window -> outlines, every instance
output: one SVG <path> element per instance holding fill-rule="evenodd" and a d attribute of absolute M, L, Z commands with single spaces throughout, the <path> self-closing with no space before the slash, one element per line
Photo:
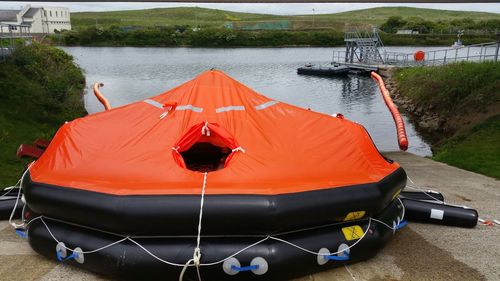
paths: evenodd
<path fill-rule="evenodd" d="M 57 18 L 58 16 L 58 11 L 55 12 L 56 16 Z"/>

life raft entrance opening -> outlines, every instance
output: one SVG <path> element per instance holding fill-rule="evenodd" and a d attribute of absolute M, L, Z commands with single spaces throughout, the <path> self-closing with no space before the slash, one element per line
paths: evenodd
<path fill-rule="evenodd" d="M 180 153 L 183 159 L 187 169 L 194 171 L 201 172 L 210 172 L 218 170 L 223 169 L 227 158 L 231 152 L 231 149 L 227 147 L 222 147 L 214 145 L 208 142 L 198 142 L 193 145 L 187 150 Z"/>

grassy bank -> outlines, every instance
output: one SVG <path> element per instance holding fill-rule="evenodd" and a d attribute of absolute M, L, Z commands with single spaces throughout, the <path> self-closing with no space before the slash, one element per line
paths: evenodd
<path fill-rule="evenodd" d="M 481 63 L 460 63 L 437 67 L 422 67 L 397 70 L 394 77 L 397 85 L 397 94 L 401 97 L 411 100 L 411 105 L 405 104 L 403 107 L 412 112 L 417 121 L 433 116 L 436 126 L 421 128 L 425 133 L 430 134 L 434 152 L 434 159 L 459 167 L 494 177 L 500 178 L 500 62 L 485 62 Z"/>
<path fill-rule="evenodd" d="M 439 147 L 436 154 L 433 159 L 468 170 L 476 172 L 500 179 L 500 114 L 489 119 L 474 127 L 469 131 L 451 139 Z"/>
<path fill-rule="evenodd" d="M 307 31 L 291 30 L 266 30 L 250 31 L 234 30 L 223 28 L 207 28 L 194 31 L 185 27 L 143 27 L 131 30 L 126 30 L 116 26 L 102 28 L 89 27 L 75 31 L 68 31 L 51 37 L 52 42 L 57 45 L 76 46 L 167 46 L 218 47 L 270 47 L 293 46 L 317 46 L 322 47 L 341 46 L 345 45 L 343 32 L 332 30 L 311 30 Z M 381 37 L 385 45 L 410 46 L 436 46 L 451 45 L 456 39 L 456 35 L 434 35 L 430 34 L 410 35 L 400 35 L 382 32 Z M 468 35 L 463 37 L 464 44 L 475 44 L 494 40 L 494 38 L 483 35 Z"/>
<path fill-rule="evenodd" d="M 48 46 L 35 44 L 30 46 L 18 48 L 14 55 L 5 62 L 0 62 L 0 188 L 15 184 L 19 178 L 28 160 L 20 160 L 16 158 L 16 151 L 20 143 L 30 143 L 38 138 L 50 139 L 62 123 L 85 114 L 82 96 L 85 80 L 82 71 L 73 62 L 73 58 L 61 50 Z"/>

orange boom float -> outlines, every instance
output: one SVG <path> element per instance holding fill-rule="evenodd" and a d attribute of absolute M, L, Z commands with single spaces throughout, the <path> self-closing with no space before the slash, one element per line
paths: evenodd
<path fill-rule="evenodd" d="M 61 127 L 42 156 L 30 168 L 23 177 L 22 186 L 27 204 L 28 234 L 32 247 L 40 253 L 107 275 L 137 279 L 160 278 L 172 280 L 185 273 L 193 279 L 200 275 L 209 280 L 227 280 L 238 274 L 238 280 L 280 280 L 366 259 L 373 256 L 403 223 L 403 206 L 397 196 L 405 185 L 407 176 L 401 166 L 381 155 L 363 126 L 343 118 L 318 113 L 266 98 L 216 69 L 203 73 L 194 79 L 160 95 L 71 121 Z"/>

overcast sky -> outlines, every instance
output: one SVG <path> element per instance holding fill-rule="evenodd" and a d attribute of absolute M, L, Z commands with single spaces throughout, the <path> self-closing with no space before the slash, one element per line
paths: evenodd
<path fill-rule="evenodd" d="M 103 11 L 122 10 L 143 9 L 164 7 L 196 6 L 200 7 L 220 9 L 241 12 L 264 13 L 284 15 L 311 14 L 313 9 L 316 14 L 323 13 L 332 13 L 383 6 L 407 6 L 425 8 L 471 11 L 480 11 L 496 13 L 500 13 L 500 3 L 478 3 L 456 4 L 413 4 L 409 3 L 397 4 L 354 3 L 298 4 L 274 4 L 222 3 L 218 4 L 212 3 L 118 3 L 120 2 L 108 3 L 62 2 L 36 2 L 31 4 L 34 6 L 62 6 L 69 7 L 72 12 L 81 11 Z M 0 2 L 0 9 L 18 9 L 24 5 L 29 4 L 29 2 Z"/>

